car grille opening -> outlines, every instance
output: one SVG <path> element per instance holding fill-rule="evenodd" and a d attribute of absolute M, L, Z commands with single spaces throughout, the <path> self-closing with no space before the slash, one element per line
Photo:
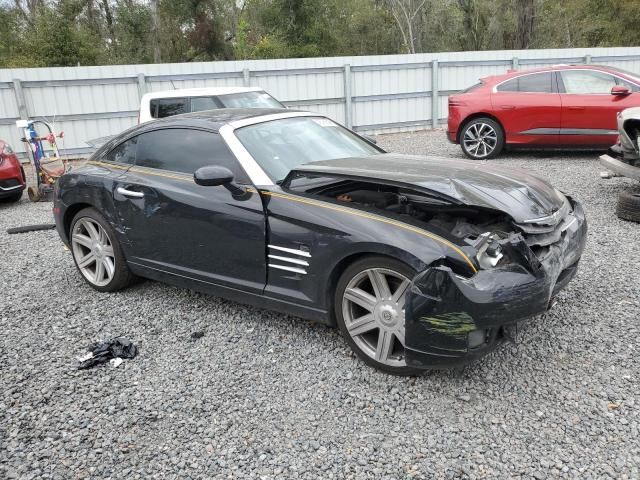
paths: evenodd
<path fill-rule="evenodd" d="M 547 217 L 524 223 L 515 224 L 522 232 L 526 243 L 532 250 L 539 260 L 544 260 L 550 252 L 553 246 L 562 242 L 568 228 L 576 219 L 572 214 L 571 207 L 568 199 L 559 210 L 552 215 Z"/>

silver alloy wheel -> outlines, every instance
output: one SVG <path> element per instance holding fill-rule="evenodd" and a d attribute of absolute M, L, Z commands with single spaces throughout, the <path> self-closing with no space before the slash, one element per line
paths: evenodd
<path fill-rule="evenodd" d="M 103 227 L 96 221 L 88 217 L 80 218 L 75 224 L 71 236 L 72 251 L 78 267 L 83 276 L 91 283 L 96 286 L 106 286 L 113 279 L 115 272 L 115 256 L 112 242 Z"/>
<path fill-rule="evenodd" d="M 364 353 L 376 361 L 389 366 L 396 367 L 407 366 L 404 356 L 405 336 L 405 316 L 404 307 L 406 290 L 411 282 L 403 275 L 387 268 L 373 268 L 362 271 L 352 278 L 347 285 L 343 294 L 342 307 L 343 317 L 346 328 L 353 340 Z"/>
<path fill-rule="evenodd" d="M 497 133 L 493 127 L 486 123 L 474 123 L 465 130 L 463 141 L 466 151 L 471 155 L 478 158 L 482 158 L 491 154 L 495 149 L 497 145 L 498 139 Z"/>

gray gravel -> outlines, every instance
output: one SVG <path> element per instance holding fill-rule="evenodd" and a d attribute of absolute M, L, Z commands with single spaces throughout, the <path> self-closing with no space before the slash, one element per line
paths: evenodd
<path fill-rule="evenodd" d="M 397 378 L 374 371 L 355 359 L 337 332 L 320 325 L 147 281 L 118 294 L 98 294 L 83 283 L 54 231 L 8 236 L 6 227 L 51 221 L 50 204 L 0 205 L 1 296 L 0 311 L 0 478 L 437 478 L 639 478 L 640 280 L 640 225 L 619 221 L 613 213 L 617 191 L 632 184 L 624 179 L 600 180 L 596 154 L 517 153 L 492 162 L 530 169 L 584 202 L 590 224 L 589 240 L 579 274 L 552 311 L 531 321 L 521 332 L 517 344 L 510 344 L 462 371 L 432 372 L 420 378 Z M 140 355 L 115 369 L 107 366 L 87 371 L 73 370 L 74 359 L 88 342 L 124 334 L 140 345 Z M 380 143 L 392 151 L 460 156 L 458 147 L 447 144 L 442 131 L 380 136 Z M 202 329 L 206 334 L 196 341 L 191 333 Z"/>

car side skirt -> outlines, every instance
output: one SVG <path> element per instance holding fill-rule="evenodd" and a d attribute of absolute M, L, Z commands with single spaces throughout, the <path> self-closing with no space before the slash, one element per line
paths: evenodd
<path fill-rule="evenodd" d="M 132 273 L 141 277 L 158 281 L 202 293 L 220 297 L 243 304 L 287 314 L 326 324 L 331 324 L 330 313 L 326 310 L 298 304 L 281 299 L 277 299 L 266 295 L 262 295 L 189 277 L 159 269 L 154 268 L 134 262 L 128 261 L 128 265 Z"/>
<path fill-rule="evenodd" d="M 584 129 L 576 128 L 537 128 L 528 130 L 517 133 L 520 135 L 616 135 L 619 133 L 615 130 L 586 128 Z"/>

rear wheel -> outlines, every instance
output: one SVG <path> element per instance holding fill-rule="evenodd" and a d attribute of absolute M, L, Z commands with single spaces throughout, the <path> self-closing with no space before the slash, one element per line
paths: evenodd
<path fill-rule="evenodd" d="M 372 256 L 357 261 L 348 267 L 338 281 L 335 298 L 335 309 L 338 326 L 350 347 L 365 363 L 385 372 L 398 375 L 416 375 L 423 372 L 407 366 L 405 356 L 405 317 L 404 312 L 405 298 L 410 282 L 416 272 L 404 263 L 384 257 Z"/>
<path fill-rule="evenodd" d="M 495 121 L 489 118 L 481 117 L 472 120 L 465 124 L 460 134 L 459 142 L 464 154 L 468 157 L 474 159 L 488 159 L 493 158 L 500 154 L 504 146 L 504 134 L 500 125 Z"/>
<path fill-rule="evenodd" d="M 619 193 L 618 202 L 616 210 L 616 213 L 619 218 L 630 221 L 640 222 L 640 193 L 636 192 L 623 191 Z"/>
<path fill-rule="evenodd" d="M 112 292 L 128 286 L 134 278 L 127 265 L 115 232 L 104 217 L 96 209 L 88 208 L 81 211 L 73 218 L 69 236 L 72 254 L 76 265 L 83 277 L 94 289 L 105 292 Z"/>

